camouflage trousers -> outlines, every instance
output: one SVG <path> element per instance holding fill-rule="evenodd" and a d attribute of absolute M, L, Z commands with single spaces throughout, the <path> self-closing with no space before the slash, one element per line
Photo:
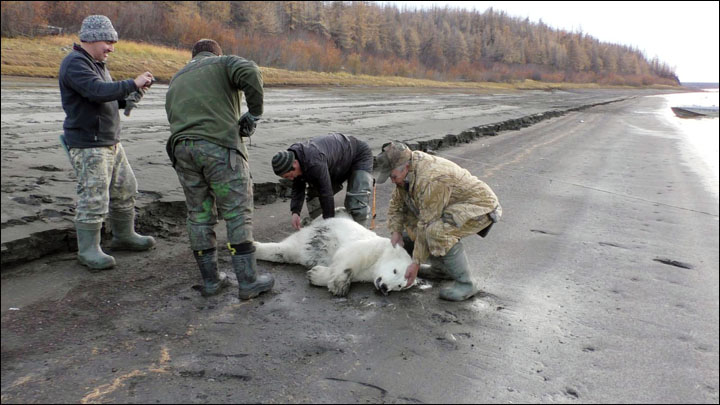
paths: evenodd
<path fill-rule="evenodd" d="M 133 171 L 127 159 L 122 145 L 119 143 L 113 146 L 93 148 L 72 148 L 69 152 L 72 164 L 78 180 L 77 189 L 78 198 L 75 219 L 76 223 L 101 223 L 109 211 L 126 211 L 134 209 L 137 190 L 137 182 Z"/>
<path fill-rule="evenodd" d="M 184 191 L 188 211 L 187 226 L 191 248 L 196 251 L 215 248 L 217 243 L 214 227 L 218 222 L 218 214 L 226 221 L 228 243 L 234 244 L 253 241 L 252 227 L 253 201 L 252 181 L 248 162 L 235 150 L 226 148 L 204 140 L 182 140 L 175 146 L 174 155 L 176 159 L 175 169 Z"/>
<path fill-rule="evenodd" d="M 449 250 L 463 238 L 477 233 L 492 224 L 492 221 L 488 215 L 483 215 L 479 217 L 469 219 L 461 224 L 456 223 L 451 215 L 446 214 L 452 210 L 446 210 L 442 217 L 422 228 L 417 227 L 417 218 L 413 217 L 412 222 L 407 226 L 406 230 L 411 240 L 414 241 L 414 248 L 419 250 L 418 256 L 424 258 L 428 256 L 442 257 L 446 255 Z M 502 208 L 499 204 L 495 211 L 498 219 L 502 216 Z"/>

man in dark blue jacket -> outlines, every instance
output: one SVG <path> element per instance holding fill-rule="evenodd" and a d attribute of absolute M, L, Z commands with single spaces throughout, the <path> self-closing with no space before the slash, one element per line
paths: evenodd
<path fill-rule="evenodd" d="M 291 208 L 293 228 L 300 230 L 300 214 L 307 191 L 308 211 L 311 218 L 316 218 L 322 213 L 324 219 L 334 217 L 334 195 L 342 189 L 342 184 L 347 181 L 348 187 L 344 203 L 345 207 L 355 221 L 366 227 L 370 218 L 370 198 L 372 193 L 373 181 L 372 173 L 373 163 L 372 151 L 366 143 L 353 137 L 337 133 L 316 137 L 304 143 L 295 143 L 285 151 L 279 152 L 272 159 L 273 171 L 279 176 L 293 181 Z"/>
<path fill-rule="evenodd" d="M 113 235 L 111 246 L 112 250 L 148 250 L 156 244 L 152 237 L 139 235 L 134 231 L 136 179 L 127 159 L 119 137 L 121 127 L 119 109 L 125 106 L 125 98 L 137 91 L 146 89 L 153 81 L 152 73 L 146 72 L 133 79 L 113 82 L 105 64 L 109 53 L 113 52 L 118 36 L 109 19 L 101 15 L 92 15 L 84 19 L 79 36 L 81 44 L 74 44 L 72 52 L 65 57 L 60 66 L 59 82 L 62 104 L 66 117 L 63 126 L 64 134 L 61 138 L 68 153 L 78 180 L 77 192 L 78 196 L 75 220 L 78 244 L 78 261 L 94 270 L 113 268 L 116 259 L 104 253 L 100 247 L 100 234 L 103 221 L 108 213 Z"/>

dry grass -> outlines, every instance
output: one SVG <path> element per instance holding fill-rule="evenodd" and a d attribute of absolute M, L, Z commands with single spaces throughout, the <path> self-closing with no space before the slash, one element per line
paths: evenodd
<path fill-rule="evenodd" d="M 598 84 L 556 83 L 548 83 L 529 80 L 512 83 L 443 82 L 430 80 L 383 76 L 355 75 L 347 73 L 329 73 L 305 71 L 301 72 L 265 67 L 261 67 L 266 86 L 366 86 L 389 87 L 410 87 L 487 90 L 547 90 L 565 88 L 599 88 Z M 71 51 L 73 42 L 80 43 L 76 35 L 65 35 L 34 38 L 2 38 L 2 55 L 1 74 L 15 76 L 56 78 L 62 59 Z M 151 71 L 158 81 L 167 83 L 175 72 L 184 66 L 191 57 L 190 50 L 182 50 L 136 42 L 120 40 L 115 46 L 115 51 L 108 59 L 108 67 L 115 80 L 133 78 L 145 70 Z"/>
<path fill-rule="evenodd" d="M 304 71 L 299 72 L 272 68 L 261 68 L 263 72 L 263 77 L 266 84 L 273 85 L 294 85 L 298 86 L 307 85 L 350 86 L 404 87 L 462 88 L 493 89 L 512 89 L 515 85 L 504 83 L 443 82 L 428 80 L 389 76 L 355 75 L 343 72 L 331 73 Z"/>
<path fill-rule="evenodd" d="M 2 75 L 56 78 L 58 73 L 61 61 L 72 49 L 73 42 L 79 43 L 77 36 L 52 36 L 29 39 L 25 38 L 2 38 L 2 60 L 1 71 Z M 108 59 L 108 68 L 115 79 L 122 79 L 133 78 L 146 70 L 150 70 L 158 80 L 166 82 L 190 59 L 190 51 L 184 51 L 163 47 L 127 41 L 119 41 L 115 47 L 115 51 Z"/>

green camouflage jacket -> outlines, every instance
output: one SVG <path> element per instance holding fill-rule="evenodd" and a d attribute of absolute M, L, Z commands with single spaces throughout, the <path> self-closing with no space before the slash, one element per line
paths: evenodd
<path fill-rule="evenodd" d="M 167 143 L 167 153 L 174 163 L 174 144 L 181 139 L 203 139 L 228 148 L 238 150 L 247 161 L 248 153 L 244 141 L 239 135 L 238 121 L 240 117 L 242 94 L 244 92 L 250 113 L 256 117 L 263 114 L 263 82 L 261 72 L 255 63 L 234 55 L 217 56 L 209 52 L 200 52 L 184 67 L 173 76 L 166 97 L 165 107 L 172 134 Z"/>
<path fill-rule="evenodd" d="M 405 187 L 397 187 L 393 192 L 389 206 L 388 225 L 391 232 L 401 232 L 406 229 L 415 243 L 413 261 L 420 264 L 426 262 L 429 256 L 444 256 L 461 237 L 476 233 L 479 229 L 462 226 L 469 221 L 475 221 L 499 207 L 498 199 L 489 186 L 465 169 L 446 159 L 417 151 L 413 151 L 409 171 L 405 180 Z M 441 229 L 462 229 L 471 230 L 467 235 L 443 231 Z"/>

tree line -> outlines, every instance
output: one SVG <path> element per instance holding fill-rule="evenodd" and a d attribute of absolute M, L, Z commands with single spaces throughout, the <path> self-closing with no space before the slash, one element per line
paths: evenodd
<path fill-rule="evenodd" d="M 66 33 L 77 33 L 84 17 L 91 14 L 104 14 L 111 19 L 121 39 L 140 41 L 187 49 L 199 38 L 216 39 L 226 52 L 252 59 L 260 65 L 294 70 L 399 76 L 439 80 L 504 82 L 527 79 L 551 82 L 579 82 L 638 85 L 663 84 L 680 84 L 673 68 L 655 58 L 649 60 L 638 48 L 602 42 L 582 32 L 570 32 L 508 15 L 502 11 L 489 9 L 484 12 L 444 8 L 418 9 L 361 1 L 278 1 L 258 2 L 236 1 L 101 1 L 97 2 L 51 1 L 22 2 L 2 1 L 2 37 L 35 36 L 52 26 L 61 27 Z"/>

